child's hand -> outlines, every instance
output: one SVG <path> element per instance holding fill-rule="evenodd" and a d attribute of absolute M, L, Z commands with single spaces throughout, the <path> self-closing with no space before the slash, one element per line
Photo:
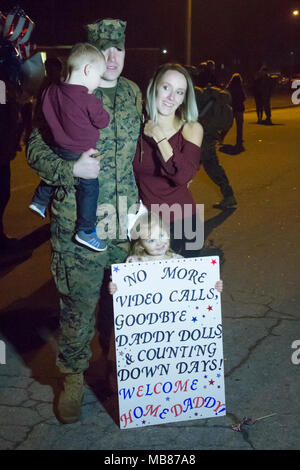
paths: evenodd
<path fill-rule="evenodd" d="M 111 281 L 110 281 L 108 285 L 108 290 L 111 295 L 114 295 L 117 291 L 117 285 Z"/>
<path fill-rule="evenodd" d="M 219 292 L 222 293 L 223 289 L 223 280 L 218 280 L 220 281 L 217 281 L 215 285 L 215 289 Z"/>
<path fill-rule="evenodd" d="M 141 256 L 133 255 L 134 256 L 129 256 L 126 260 L 126 262 L 131 263 L 140 261 L 144 261 L 143 260 Z"/>

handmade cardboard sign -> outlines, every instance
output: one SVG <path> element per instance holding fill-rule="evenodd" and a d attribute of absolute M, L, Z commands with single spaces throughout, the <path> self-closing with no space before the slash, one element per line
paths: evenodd
<path fill-rule="evenodd" d="M 221 416 L 226 414 L 224 382 L 221 307 L 220 293 L 215 289 L 216 282 L 220 279 L 219 258 L 215 257 L 164 260 L 147 262 L 118 264 L 112 265 L 112 281 L 117 284 L 117 292 L 113 295 L 119 408 L 121 429 Z"/>

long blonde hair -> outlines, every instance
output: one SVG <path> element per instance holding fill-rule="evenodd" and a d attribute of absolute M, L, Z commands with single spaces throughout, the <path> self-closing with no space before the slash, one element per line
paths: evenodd
<path fill-rule="evenodd" d="M 147 97 L 146 108 L 149 118 L 155 122 L 157 121 L 157 110 L 156 103 L 157 87 L 163 75 L 169 70 L 173 70 L 178 72 L 182 74 L 185 78 L 187 82 L 187 88 L 183 102 L 177 110 L 176 112 L 181 120 L 187 122 L 196 122 L 198 119 L 198 110 L 196 102 L 194 88 L 192 80 L 189 73 L 182 65 L 174 63 L 167 63 L 160 66 L 157 70 L 154 76 L 150 81 L 147 90 Z"/>
<path fill-rule="evenodd" d="M 164 231 L 169 235 L 169 231 L 163 222 L 161 218 L 156 214 L 152 212 L 148 212 L 140 216 L 136 221 L 131 231 L 131 239 L 132 239 L 129 252 L 129 255 L 142 256 L 147 256 L 148 254 L 145 249 L 141 244 L 141 239 L 150 239 L 154 233 L 154 229 L 158 227 L 161 232 Z M 169 247 L 167 251 L 166 250 L 166 255 L 173 253 L 173 250 Z"/>

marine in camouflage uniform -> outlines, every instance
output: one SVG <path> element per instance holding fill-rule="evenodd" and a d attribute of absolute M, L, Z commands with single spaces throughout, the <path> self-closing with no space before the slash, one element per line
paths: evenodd
<path fill-rule="evenodd" d="M 209 74 L 204 65 L 200 73 L 201 87 L 195 87 L 195 93 L 199 114 L 199 122 L 202 124 L 204 131 L 203 141 L 201 147 L 201 160 L 203 167 L 207 174 L 214 183 L 218 185 L 223 196 L 223 200 L 219 203 L 218 207 L 223 208 L 231 207 L 236 205 L 236 201 L 233 190 L 223 167 L 220 165 L 216 150 L 217 143 L 221 141 L 225 134 L 230 129 L 216 129 L 213 114 L 213 105 L 210 109 L 208 103 L 215 101 L 221 105 L 228 103 L 228 92 L 209 85 Z M 204 112 L 204 116 L 201 118 L 201 112 Z"/>
<path fill-rule="evenodd" d="M 118 77 L 114 103 L 110 98 L 106 88 L 98 88 L 94 94 L 103 101 L 103 105 L 110 115 L 110 122 L 108 127 L 102 130 L 97 149 L 101 156 L 101 168 L 99 174 L 99 190 L 98 209 L 104 204 L 109 204 L 117 210 L 111 217 L 111 222 L 116 221 L 116 233 L 113 239 L 107 238 L 108 248 L 105 252 L 96 253 L 76 244 L 72 240 L 75 228 L 76 214 L 75 184 L 76 180 L 73 175 L 73 163 L 59 158 L 50 150 L 42 126 L 32 132 L 28 148 L 27 159 L 30 165 L 44 181 L 57 187 L 51 207 L 51 240 L 53 250 L 51 268 L 60 296 L 60 333 L 58 339 L 58 366 L 61 372 L 72 374 L 87 370 L 91 356 L 90 343 L 94 334 L 95 318 L 94 312 L 98 301 L 105 268 L 110 268 L 110 264 L 123 262 L 128 253 L 128 245 L 124 234 L 120 238 L 118 205 L 120 197 L 126 197 L 128 207 L 137 202 L 138 194 L 132 167 L 132 163 L 140 130 L 141 106 L 141 93 L 137 85 L 123 77 Z M 88 41 L 103 51 L 113 46 L 124 50 L 124 33 L 126 22 L 118 20 L 104 20 L 88 27 Z M 98 229 L 108 219 L 106 214 L 98 218 Z M 123 226 L 122 233 L 126 232 Z"/>

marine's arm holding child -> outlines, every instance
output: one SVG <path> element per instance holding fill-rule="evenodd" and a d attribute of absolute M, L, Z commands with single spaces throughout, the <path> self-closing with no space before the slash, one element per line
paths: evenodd
<path fill-rule="evenodd" d="M 46 183 L 55 186 L 73 186 L 76 182 L 75 177 L 80 177 L 86 179 L 92 179 L 97 177 L 100 169 L 99 159 L 90 157 L 98 151 L 95 149 L 90 149 L 82 154 L 80 158 L 76 162 L 72 161 L 67 161 L 57 156 L 46 143 L 38 129 L 34 129 L 30 137 L 26 156 L 28 163 Z"/>

